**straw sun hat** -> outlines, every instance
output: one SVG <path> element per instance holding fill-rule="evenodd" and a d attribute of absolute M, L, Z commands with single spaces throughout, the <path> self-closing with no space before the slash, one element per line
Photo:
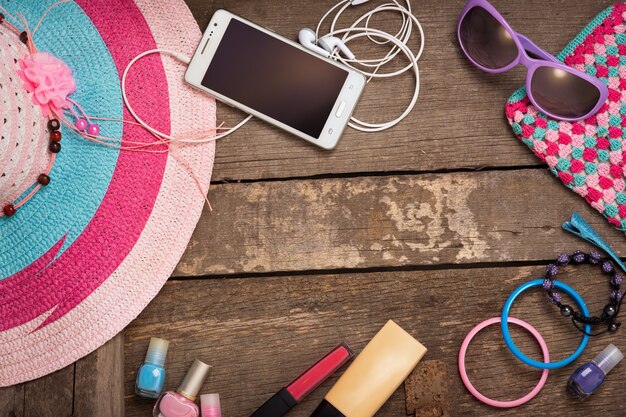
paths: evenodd
<path fill-rule="evenodd" d="M 182 255 L 203 208 L 204 199 L 191 175 L 196 173 L 202 189 L 208 189 L 214 156 L 214 144 L 175 145 L 175 152 L 162 147 L 159 152 L 131 152 L 93 143 L 62 125 L 62 147 L 49 174 L 51 181 L 11 216 L 0 216 L 0 386 L 12 385 L 47 374 L 68 365 L 99 347 L 134 319 L 162 287 Z M 123 104 L 120 86 L 121 73 L 132 58 L 148 49 L 167 48 L 191 55 L 202 33 L 182 0 L 80 0 L 63 2 L 50 10 L 35 31 L 34 27 L 55 0 L 0 0 L 7 21 L 20 28 L 22 14 L 33 32 L 32 39 L 38 50 L 51 53 L 70 66 L 77 88 L 71 96 L 89 115 L 119 119 L 131 119 Z M 17 74 L 18 62 L 29 52 L 18 36 L 0 23 L 0 207 L 19 200 L 49 163 L 47 121 Z M 215 128 L 215 101 L 188 88 L 183 82 L 184 67 L 172 60 L 154 55 L 141 60 L 130 73 L 127 88 L 129 99 L 144 120 L 165 132 L 182 133 L 194 127 Z M 139 126 L 100 120 L 101 134 L 124 141 L 147 142 L 156 140 Z"/>

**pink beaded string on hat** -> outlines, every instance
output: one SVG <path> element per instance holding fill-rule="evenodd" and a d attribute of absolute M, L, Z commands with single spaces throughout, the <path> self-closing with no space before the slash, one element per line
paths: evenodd
<path fill-rule="evenodd" d="M 44 172 L 39 174 L 35 182 L 24 192 L 24 196 L 15 201 L 3 204 L 0 213 L 0 217 L 10 217 L 15 214 L 16 210 L 31 200 L 40 189 L 47 186 L 51 182 L 50 173 L 56 160 L 56 155 L 60 152 L 62 135 L 60 130 L 61 124 L 55 116 L 54 109 L 57 105 L 62 105 L 67 96 L 73 92 L 75 88 L 74 80 L 71 76 L 71 71 L 64 63 L 53 56 L 44 52 L 39 52 L 32 41 L 32 36 L 23 18 L 24 30 L 20 30 L 6 19 L 6 16 L 13 18 L 5 9 L 0 6 L 0 24 L 17 34 L 21 42 L 27 46 L 29 53 L 22 59 L 17 61 L 20 68 L 17 72 L 24 83 L 25 89 L 33 94 L 33 101 L 41 107 L 44 114 L 48 119 L 49 140 L 48 149 L 51 155 L 49 162 Z M 56 92 L 46 86 L 59 86 Z"/>
<path fill-rule="evenodd" d="M 82 106 L 69 96 L 76 90 L 76 84 L 71 71 L 67 64 L 50 53 L 38 51 L 32 37 L 50 10 L 70 0 L 60 0 L 47 8 L 31 33 L 24 15 L 14 17 L 0 5 L 0 23 L 19 36 L 20 40 L 28 46 L 28 54 L 18 61 L 19 68 L 16 72 L 20 77 L 27 92 L 32 94 L 33 102 L 40 107 L 43 114 L 49 119 L 48 126 L 50 137 L 49 149 L 51 156 L 48 166 L 25 196 L 15 201 L 3 204 L 0 217 L 11 217 L 41 189 L 50 183 L 50 173 L 56 159 L 56 154 L 60 152 L 62 135 L 60 130 L 61 125 L 85 139 L 103 146 L 131 152 L 170 153 L 190 174 L 210 209 L 210 203 L 198 177 L 192 168 L 171 145 L 178 143 L 204 143 L 217 139 L 216 132 L 222 130 L 233 130 L 220 125 L 214 128 L 192 130 L 172 136 L 168 136 L 149 128 L 142 121 L 89 116 Z M 100 125 L 95 121 L 106 121 L 140 126 L 155 137 L 155 141 L 149 142 L 135 141 L 126 139 L 116 138 L 101 135 Z M 15 24 L 10 23 L 7 18 L 11 19 Z M 21 22 L 22 29 L 18 28 Z"/>

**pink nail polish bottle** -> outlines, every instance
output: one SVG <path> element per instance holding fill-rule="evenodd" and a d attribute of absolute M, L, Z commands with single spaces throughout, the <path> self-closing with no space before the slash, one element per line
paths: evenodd
<path fill-rule="evenodd" d="M 195 402 L 197 395 L 201 388 L 210 370 L 210 366 L 196 359 L 185 376 L 178 388 L 174 391 L 169 391 L 162 394 L 157 401 L 153 410 L 153 417 L 200 417 L 200 410 Z"/>
<path fill-rule="evenodd" d="M 200 396 L 201 402 L 201 417 L 222 417 L 220 401 L 219 394 L 204 394 Z"/>

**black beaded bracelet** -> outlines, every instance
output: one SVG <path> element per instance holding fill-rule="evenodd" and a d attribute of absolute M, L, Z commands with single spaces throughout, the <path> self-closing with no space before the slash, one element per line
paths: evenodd
<path fill-rule="evenodd" d="M 557 258 L 556 262 L 546 266 L 546 275 L 542 286 L 547 293 L 548 300 L 560 308 L 561 314 L 566 317 L 570 317 L 576 328 L 590 336 L 597 336 L 607 331 L 616 332 L 621 324 L 617 319 L 623 299 L 623 294 L 620 288 L 622 283 L 623 277 L 616 269 L 611 261 L 602 257 L 601 253 L 593 252 L 587 254 L 581 251 L 576 251 L 570 256 L 564 253 Z M 602 270 L 605 274 L 610 275 L 610 282 L 611 290 L 609 303 L 605 306 L 601 315 L 599 316 L 588 317 L 575 310 L 572 306 L 562 303 L 562 298 L 554 286 L 554 280 L 559 272 L 559 266 L 565 266 L 569 264 L 579 264 L 588 263 L 594 265 L 600 265 Z M 581 325 L 589 324 L 593 326 L 606 324 L 607 329 L 596 333 L 587 333 Z"/>

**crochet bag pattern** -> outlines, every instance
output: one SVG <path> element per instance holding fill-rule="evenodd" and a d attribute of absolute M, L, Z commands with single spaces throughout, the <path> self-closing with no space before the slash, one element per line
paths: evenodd
<path fill-rule="evenodd" d="M 579 122 L 566 122 L 553 119 L 538 111 L 529 101 L 525 87 L 519 89 L 510 97 L 506 105 L 506 115 L 516 136 L 534 152 L 565 185 L 584 198 L 589 204 L 606 217 L 611 224 L 620 230 L 626 231 L 626 195 L 625 182 L 626 170 L 624 164 L 626 153 L 624 142 L 626 131 L 626 3 L 617 3 L 603 11 L 591 21 L 557 57 L 567 65 L 597 77 L 609 87 L 609 97 L 597 114 Z"/>

